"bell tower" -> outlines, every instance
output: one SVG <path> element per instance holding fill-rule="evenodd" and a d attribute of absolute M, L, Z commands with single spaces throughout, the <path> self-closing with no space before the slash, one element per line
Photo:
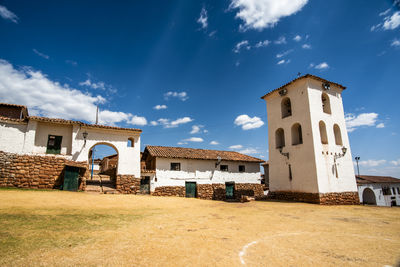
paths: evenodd
<path fill-rule="evenodd" d="M 313 75 L 307 74 L 271 91 L 262 97 L 266 102 L 267 106 L 268 126 L 270 197 L 278 199 L 300 201 L 324 204 L 359 204 L 357 189 L 348 136 L 346 128 L 341 94 L 345 87 Z"/>

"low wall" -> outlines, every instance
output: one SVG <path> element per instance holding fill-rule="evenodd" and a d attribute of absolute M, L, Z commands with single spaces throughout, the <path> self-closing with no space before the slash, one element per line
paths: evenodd
<path fill-rule="evenodd" d="M 64 170 L 66 165 L 73 166 L 81 168 L 79 175 L 79 190 L 85 190 L 86 180 L 89 174 L 87 164 L 82 162 L 73 162 L 61 157 L 53 156 L 42 156 L 22 155 L 0 151 L 0 187 L 32 188 L 33 189 L 51 189 L 58 188 L 63 184 Z"/>
<path fill-rule="evenodd" d="M 196 192 L 197 198 L 203 199 L 214 200 L 226 200 L 226 195 L 225 184 L 197 184 Z M 257 199 L 260 199 L 264 196 L 263 185 L 259 184 L 254 184 L 246 183 L 242 184 L 236 183 L 234 193 L 234 199 L 239 201 L 242 195 L 249 196 L 253 196 Z M 185 186 L 163 186 L 161 187 L 157 187 L 151 194 L 155 196 L 172 196 L 185 197 Z"/>
<path fill-rule="evenodd" d="M 279 200 L 292 201 L 312 203 L 324 205 L 360 205 L 358 192 L 351 192 L 329 193 L 313 193 L 297 192 L 279 191 L 274 192 L 269 192 L 268 199 L 275 199 Z"/>
<path fill-rule="evenodd" d="M 119 193 L 128 194 L 139 194 L 140 192 L 140 178 L 137 178 L 133 175 L 117 175 L 116 178 L 116 188 Z"/>

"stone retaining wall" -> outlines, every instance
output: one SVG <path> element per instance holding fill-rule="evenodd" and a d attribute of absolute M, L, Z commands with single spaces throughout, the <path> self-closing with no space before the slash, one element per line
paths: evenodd
<path fill-rule="evenodd" d="M 63 184 L 64 170 L 66 165 L 77 167 L 81 168 L 79 175 L 79 190 L 84 190 L 89 172 L 87 171 L 88 167 L 86 163 L 70 161 L 62 157 L 52 156 L 22 155 L 0 151 L 0 187 L 13 187 L 22 188 L 45 189 L 51 189 L 58 188 Z"/>
<path fill-rule="evenodd" d="M 315 193 L 295 192 L 279 191 L 274 192 L 269 192 L 268 199 L 273 199 L 290 201 L 294 201 L 312 203 L 324 205 L 358 205 L 360 204 L 358 192 L 351 192 L 329 193 Z"/>
<path fill-rule="evenodd" d="M 226 200 L 226 195 L 225 184 L 197 184 L 197 193 L 196 191 L 197 198 L 203 199 L 214 200 Z M 256 199 L 260 199 L 264 196 L 263 185 L 259 184 L 248 184 L 250 183 L 243 184 L 235 183 L 234 198 L 236 200 L 240 200 L 242 195 L 251 196 L 255 197 Z M 157 187 L 151 194 L 155 196 L 174 196 L 185 197 L 185 186 L 164 186 L 162 187 Z"/>
<path fill-rule="evenodd" d="M 140 192 L 140 178 L 137 178 L 133 175 L 117 175 L 116 178 L 116 188 L 119 193 L 128 194 L 139 194 Z"/>

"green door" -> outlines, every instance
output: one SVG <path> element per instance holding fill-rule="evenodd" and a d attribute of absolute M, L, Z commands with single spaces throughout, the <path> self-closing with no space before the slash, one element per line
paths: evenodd
<path fill-rule="evenodd" d="M 149 194 L 150 192 L 150 178 L 149 176 L 145 176 L 145 177 L 141 179 L 140 184 L 140 193 L 143 194 Z"/>
<path fill-rule="evenodd" d="M 234 182 L 226 182 L 226 199 L 233 199 L 234 197 L 234 184 L 235 186 Z"/>
<path fill-rule="evenodd" d="M 186 193 L 186 197 L 195 198 L 196 196 L 196 182 L 187 182 L 185 183 Z"/>
<path fill-rule="evenodd" d="M 65 168 L 64 181 L 63 186 L 63 190 L 73 191 L 77 191 L 78 189 L 79 170 L 80 169 L 76 167 L 66 166 Z"/>

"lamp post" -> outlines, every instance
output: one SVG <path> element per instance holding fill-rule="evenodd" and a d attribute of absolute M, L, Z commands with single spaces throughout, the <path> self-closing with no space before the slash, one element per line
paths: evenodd
<path fill-rule="evenodd" d="M 336 160 L 342 157 L 344 157 L 347 151 L 347 148 L 343 146 L 341 150 L 342 150 L 342 154 L 340 154 L 340 153 L 336 155 L 336 154 L 335 152 L 334 159 L 334 169 L 336 177 L 337 179 L 338 177 L 338 173 Z"/>
<path fill-rule="evenodd" d="M 358 176 L 360 176 L 359 167 L 359 163 L 358 163 L 360 159 L 361 158 L 357 156 L 356 158 L 355 156 L 355 158 L 357 165 L 357 170 Z"/>

